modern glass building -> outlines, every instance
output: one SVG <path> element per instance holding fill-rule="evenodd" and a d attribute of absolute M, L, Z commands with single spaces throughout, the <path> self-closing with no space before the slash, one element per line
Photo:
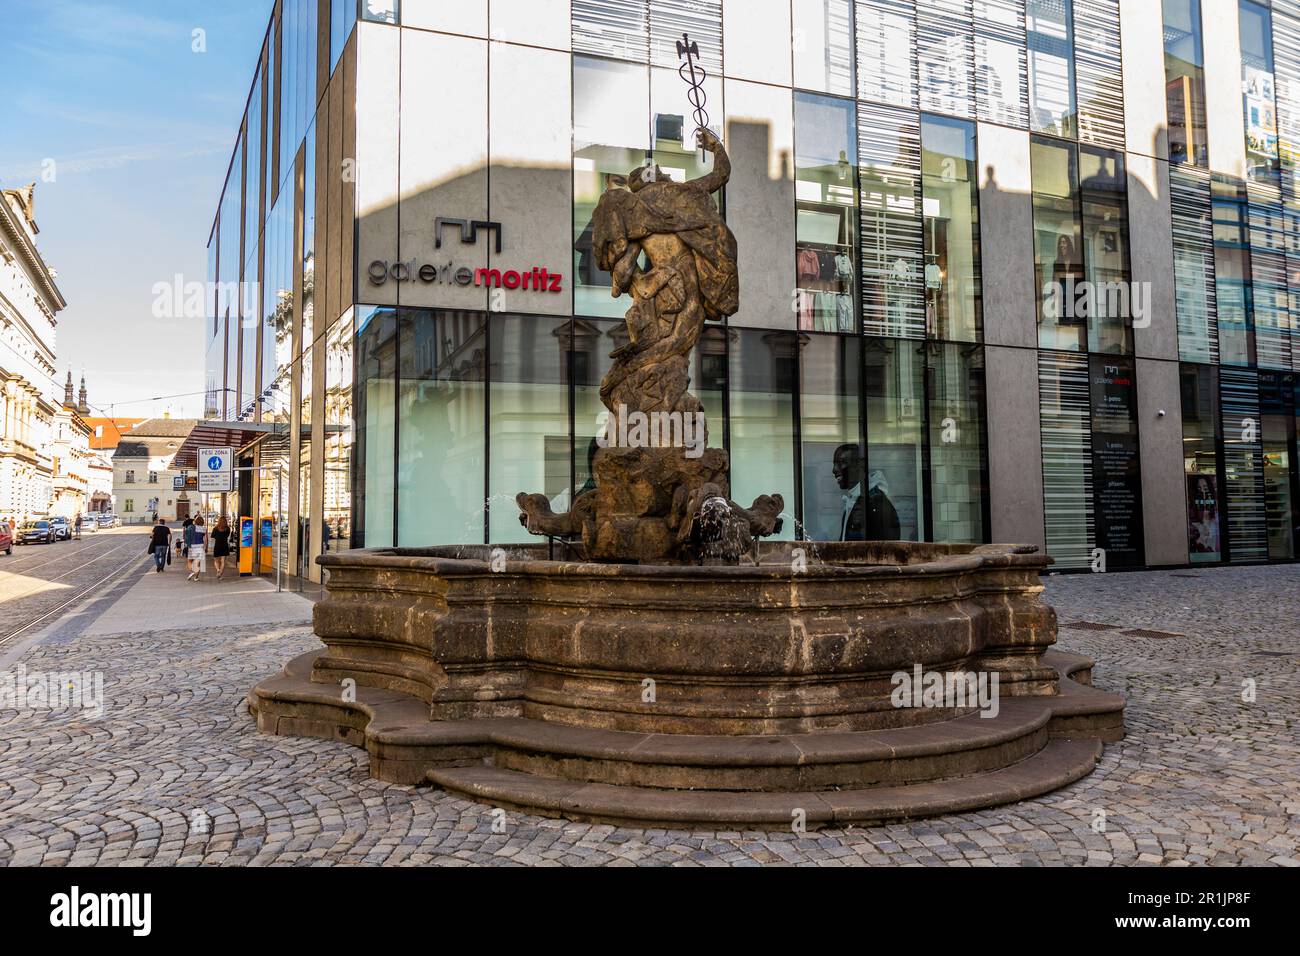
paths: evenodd
<path fill-rule="evenodd" d="M 1296 559 L 1300 521 L 1296 448 L 1300 326 L 1300 0 L 282 0 L 276 1 L 207 249 L 216 292 L 206 334 L 210 421 L 193 440 L 240 445 L 246 471 L 226 506 L 232 514 L 276 515 L 287 528 L 283 570 L 319 581 L 314 555 L 343 547 L 525 541 L 513 495 L 543 490 L 559 509 L 590 479 L 589 454 L 599 423 L 598 385 L 621 338 L 624 310 L 592 255 L 591 214 L 600 195 L 649 158 L 677 179 L 708 172 L 675 43 L 686 32 L 699 48 L 708 125 L 724 138 L 734 170 L 718 200 L 740 244 L 741 310 L 705 333 L 693 361 L 693 388 L 707 406 L 712 441 L 731 452 L 733 498 L 780 491 L 788 505 L 784 536 L 834 540 L 846 532 L 835 452 L 852 445 L 865 460 L 862 491 L 888 498 L 891 517 L 868 523 L 867 537 L 1041 544 L 1063 568 L 1121 568 Z"/>

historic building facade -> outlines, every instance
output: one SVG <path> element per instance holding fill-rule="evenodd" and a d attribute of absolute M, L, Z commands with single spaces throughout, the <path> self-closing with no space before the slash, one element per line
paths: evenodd
<path fill-rule="evenodd" d="M 151 523 L 159 517 L 174 521 L 198 514 L 197 497 L 175 488 L 175 479 L 181 472 L 173 467 L 174 458 L 196 423 L 194 419 L 175 419 L 164 417 L 145 420 L 137 425 L 119 441 L 112 454 L 113 479 L 112 496 L 115 511 L 125 524 Z"/>
<path fill-rule="evenodd" d="M 913 540 L 1012 541 L 1043 545 L 1063 568 L 1115 568 L 1296 559 L 1300 526 L 1300 482 L 1296 461 L 1300 270 L 1300 3 L 1295 0 L 516 0 L 281 0 L 275 4 L 208 246 L 211 275 L 218 285 L 206 332 L 209 418 L 250 426 L 221 433 L 245 445 L 233 513 L 279 516 L 288 526 L 287 570 L 318 578 L 312 557 L 335 547 L 526 540 L 512 496 L 541 488 L 560 507 L 590 480 L 589 456 L 600 425 L 599 381 L 623 335 L 623 310 L 592 252 L 591 215 L 598 198 L 649 159 L 673 179 L 695 178 L 712 168 L 692 139 L 699 122 L 723 136 L 734 169 L 718 200 L 740 244 L 740 312 L 706 333 L 695 354 L 692 387 L 705 403 L 711 435 L 731 452 L 733 498 L 780 490 L 787 504 L 786 536 L 844 537 L 849 503 L 866 495 L 891 517 L 856 533 Z M 679 72 L 682 33 L 699 46 L 694 94 Z"/>
<path fill-rule="evenodd" d="M 53 494 L 53 465 L 50 449 L 52 430 L 59 407 L 54 387 L 56 314 L 66 305 L 52 272 L 37 248 L 38 229 L 34 215 L 35 186 L 0 191 L 0 399 L 3 403 L 3 415 L 0 419 L 0 517 L 46 514 Z"/>
<path fill-rule="evenodd" d="M 50 449 L 52 493 L 49 511 L 51 515 L 59 515 L 72 519 L 91 510 L 91 474 L 92 454 L 90 446 L 90 427 L 86 420 L 89 413 L 86 384 L 83 375 L 78 395 L 74 400 L 72 378 L 69 370 L 66 379 L 63 404 L 56 410 L 52 423 Z"/>

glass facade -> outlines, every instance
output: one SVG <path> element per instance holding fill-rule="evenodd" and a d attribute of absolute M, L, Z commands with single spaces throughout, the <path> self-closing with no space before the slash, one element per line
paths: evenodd
<path fill-rule="evenodd" d="M 1204 167 L 1209 165 L 1207 132 L 1201 0 L 1162 0 L 1164 35 L 1169 152 L 1169 161 Z"/>
<path fill-rule="evenodd" d="M 921 164 L 924 249 L 924 275 L 927 335 L 938 340 L 978 342 L 982 333 L 981 269 L 979 239 L 979 207 L 975 123 L 938 116 L 921 116 Z"/>
<path fill-rule="evenodd" d="M 421 0 L 280 0 L 268 29 L 207 249 L 214 289 L 205 325 L 208 415 L 275 426 L 293 439 L 248 450 L 259 476 L 229 508 L 280 516 L 294 545 L 284 570 L 319 578 L 314 555 L 341 548 L 528 541 L 513 496 L 541 491 L 559 511 L 593 484 L 591 461 L 603 410 L 598 391 L 628 309 L 594 259 L 592 214 L 602 195 L 648 163 L 677 182 L 714 170 L 693 141 L 698 121 L 730 139 L 732 182 L 713 196 L 739 235 L 742 263 L 740 312 L 706 329 L 691 360 L 692 389 L 705 404 L 711 444 L 730 452 L 732 497 L 744 504 L 767 492 L 784 496 L 783 539 L 990 542 L 1015 519 L 990 483 L 990 408 L 1037 402 L 1042 491 L 1040 537 L 1061 569 L 1117 569 L 1156 564 L 1296 559 L 1300 471 L 1296 466 L 1300 218 L 1294 148 L 1300 140 L 1300 6 L 1235 0 L 1240 56 L 1227 76 L 1221 43 L 1200 0 L 1161 0 L 1161 35 L 1137 39 L 1152 56 L 1151 76 L 1124 76 L 1119 0 L 765 0 L 752 17 L 723 0 L 571 0 L 569 22 L 516 29 L 511 17 Z M 1173 311 L 1149 318 L 1168 331 L 1158 348 L 1148 328 L 1152 263 L 1131 215 L 1150 216 L 1149 151 L 1130 152 L 1126 95 L 1162 99 L 1168 134 L 1168 187 Z M 555 295 L 490 297 L 441 277 L 472 258 L 502 269 L 533 264 L 563 273 Z M 444 67 L 486 98 L 444 125 L 419 97 L 420 49 L 436 50 Z M 1151 517 L 1169 502 L 1142 498 L 1143 477 L 1185 481 L 1187 552 L 1148 554 Z M 1148 405 L 1179 415 L 1184 462 L 1143 460 Z M 1243 115 L 1228 147 L 1206 112 L 1227 83 Z M 688 98 L 675 47 L 684 32 L 699 44 L 700 100 Z M 1178 363 L 1176 377 L 1179 395 L 1143 394 L 1150 362 Z M 496 227 L 496 244 L 447 228 L 434 246 L 432 217 Z M 1026 157 L 1022 223 L 996 219 Z M 1013 348 L 1033 351 L 1022 381 L 993 376 Z M 515 128 L 545 108 L 548 128 L 507 153 Z M 1007 272 L 1032 276 L 1034 300 L 1006 304 Z M 474 163 L 426 169 L 457 137 Z M 1236 171 L 1210 166 L 1211 147 L 1245 159 Z M 1007 240 L 1033 260 L 1008 264 Z"/>
<path fill-rule="evenodd" d="M 795 183 L 796 205 L 796 241 L 795 256 L 797 328 L 802 331 L 857 332 L 857 221 L 858 215 L 856 107 L 853 101 L 797 92 L 794 98 L 796 141 Z"/>

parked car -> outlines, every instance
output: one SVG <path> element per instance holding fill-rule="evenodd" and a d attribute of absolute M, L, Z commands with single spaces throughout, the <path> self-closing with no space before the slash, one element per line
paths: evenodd
<path fill-rule="evenodd" d="M 51 521 L 43 519 L 39 520 L 26 522 L 19 526 L 17 533 L 17 543 L 24 545 L 39 543 L 44 544 L 54 543 L 57 539 Z"/>
<path fill-rule="evenodd" d="M 12 554 L 14 542 L 14 538 L 7 522 L 0 522 L 0 549 L 7 555 Z"/>
<path fill-rule="evenodd" d="M 49 522 L 54 532 L 56 541 L 61 540 L 70 540 L 72 536 L 72 531 L 71 524 L 67 518 L 63 517 L 53 517 Z"/>
<path fill-rule="evenodd" d="M 98 528 L 98 523 L 93 515 L 82 515 L 81 532 L 95 532 Z M 75 529 L 75 520 L 74 522 L 74 531 Z"/>
<path fill-rule="evenodd" d="M 96 516 L 97 525 L 101 528 L 112 528 L 118 526 L 120 522 L 116 515 L 109 513 L 102 513 Z"/>

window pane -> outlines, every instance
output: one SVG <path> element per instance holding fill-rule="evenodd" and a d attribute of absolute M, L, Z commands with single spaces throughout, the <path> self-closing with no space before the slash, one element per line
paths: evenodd
<path fill-rule="evenodd" d="M 1244 183 L 1215 175 L 1211 185 L 1213 224 L 1215 278 L 1215 295 L 1218 325 L 1219 356 L 1222 364 L 1251 365 L 1256 360 L 1251 295 L 1251 259 L 1247 226 L 1247 199 Z"/>
<path fill-rule="evenodd" d="M 1120 12 L 1118 0 L 1073 0 L 1075 39 L 1076 73 L 1079 136 L 1080 140 L 1120 150 L 1126 147 L 1122 71 Z"/>
<path fill-rule="evenodd" d="M 1075 75 L 1073 60 L 1073 34 L 1071 0 L 1026 0 L 1026 25 L 1027 29 L 1030 129 L 1067 138 L 1075 138 L 1077 134 Z"/>
<path fill-rule="evenodd" d="M 1200 0 L 1163 0 L 1167 111 L 1170 161 L 1208 167 L 1208 151 Z"/>
<path fill-rule="evenodd" d="M 987 541 L 985 506 L 987 499 L 987 456 L 985 430 L 985 372 L 982 346 L 931 343 L 927 350 L 929 390 L 928 402 L 933 540 L 942 541 L 980 543 Z"/>
<path fill-rule="evenodd" d="M 859 97 L 864 100 L 903 107 L 917 108 L 916 22 L 914 4 L 909 0 L 857 0 L 855 14 L 857 38 L 856 65 Z"/>
<path fill-rule="evenodd" d="M 801 415 L 803 519 L 805 537 L 814 540 L 861 540 L 865 538 L 868 499 L 865 495 L 865 458 L 861 432 L 859 371 L 861 356 L 861 340 L 855 337 L 816 335 L 803 337 L 800 349 L 801 371 L 800 411 Z"/>
<path fill-rule="evenodd" d="M 400 0 L 362 0 L 362 18 L 366 20 L 393 24 L 400 23 Z"/>
<path fill-rule="evenodd" d="M 649 27 L 647 19 L 647 4 L 640 0 L 573 0 L 571 19 L 574 52 L 605 56 L 646 63 L 649 57 Z"/>
<path fill-rule="evenodd" d="M 1084 278 L 1082 240 L 1079 200 L 1077 149 L 1069 143 L 1035 136 L 1031 144 L 1036 285 L 1039 302 L 1039 346 L 1045 348 L 1082 352 L 1087 350 L 1087 316 L 1078 298 L 1079 284 Z"/>
<path fill-rule="evenodd" d="M 917 0 L 916 5 L 918 63 L 920 106 L 925 110 L 960 116 L 974 116 L 974 68 L 971 0 Z"/>
<path fill-rule="evenodd" d="M 1295 558 L 1296 519 L 1291 458 L 1291 450 L 1294 444 L 1296 419 L 1294 402 L 1296 377 L 1293 373 L 1261 372 L 1260 377 L 1264 484 L 1269 556 L 1272 560 Z"/>
<path fill-rule="evenodd" d="M 1268 559 L 1268 535 L 1264 486 L 1262 436 L 1259 429 L 1260 411 L 1258 374 L 1250 369 L 1220 368 L 1220 378 L 1224 435 L 1225 489 L 1231 562 L 1236 563 L 1263 561 Z"/>
<path fill-rule="evenodd" d="M 849 96 L 855 95 L 853 52 L 854 22 L 852 0 L 793 0 L 793 30 L 792 34 L 794 85 L 801 88 Z"/>
<path fill-rule="evenodd" d="M 325 378 L 324 413 L 325 434 L 324 439 L 323 514 L 325 525 L 323 533 L 323 551 L 346 549 L 351 538 L 351 497 L 349 485 L 352 465 L 353 429 L 352 389 L 353 381 L 353 318 L 350 312 L 332 327 L 324 343 Z"/>
<path fill-rule="evenodd" d="M 331 74 L 355 25 L 358 9 L 358 0 L 331 0 L 331 28 L 330 32 Z"/>
<path fill-rule="evenodd" d="M 491 319 L 490 474 L 489 482 L 490 542 L 495 543 L 536 541 L 519 522 L 515 496 L 520 492 L 544 494 L 554 503 L 570 488 L 571 443 L 570 439 L 568 358 L 570 349 L 571 319 L 493 315 Z"/>
<path fill-rule="evenodd" d="M 865 343 L 864 379 L 863 388 L 867 411 L 867 491 L 870 503 L 865 532 L 866 540 L 896 540 L 919 541 L 925 539 L 924 512 L 923 416 L 924 372 L 923 365 L 924 343 L 883 339 L 867 339 Z"/>
<path fill-rule="evenodd" d="M 722 73 L 722 0 L 654 0 L 648 7 L 650 63 L 675 68 L 682 62 L 675 46 L 685 32 L 698 46 L 698 55 L 694 60 L 711 77 L 720 77 Z M 633 10 L 643 5 L 643 0 L 625 0 L 622 5 Z M 603 5 L 608 8 L 615 5 L 606 0 Z"/>
<path fill-rule="evenodd" d="M 1039 377 L 1046 542 L 1048 554 L 1063 568 L 1086 567 L 1090 563 L 1094 537 L 1094 505 L 1090 419 L 1089 361 L 1086 356 L 1044 351 L 1039 353 Z"/>
<path fill-rule="evenodd" d="M 980 119 L 1022 128 L 1026 125 L 1026 85 L 1027 79 L 1026 38 L 1023 0 L 974 0 L 974 34 L 977 90 L 977 111 Z"/>
<path fill-rule="evenodd" d="M 855 302 L 856 278 L 857 169 L 855 105 L 852 101 L 796 92 L 795 101 L 796 183 L 796 308 L 798 329 L 809 331 L 856 331 L 858 327 Z"/>
<path fill-rule="evenodd" d="M 386 547 L 395 544 L 393 522 L 395 486 L 394 456 L 397 361 L 397 317 L 391 309 L 372 309 L 359 320 L 357 333 L 356 400 L 357 462 L 354 473 L 354 499 L 362 505 L 356 516 L 357 526 L 354 544 L 361 547 Z"/>
<path fill-rule="evenodd" d="M 626 184 L 627 174 L 644 163 L 649 145 L 648 128 L 649 75 L 646 66 L 574 57 L 574 219 L 575 257 L 574 309 L 577 315 L 622 316 L 629 305 L 611 297 L 610 276 L 597 265 L 593 249 L 593 212 L 601 196 L 610 186 Z"/>
<path fill-rule="evenodd" d="M 859 125 L 861 193 L 859 216 L 862 234 L 862 310 L 866 334 L 913 338 L 926 337 L 924 276 L 925 266 L 923 228 L 920 197 L 920 123 L 916 112 L 859 103 Z"/>
<path fill-rule="evenodd" d="M 1088 349 L 1093 352 L 1128 354 L 1132 352 L 1132 316 L 1135 303 L 1131 300 L 1127 194 L 1127 180 L 1123 154 L 1090 147 L 1080 147 L 1080 186 L 1083 233 L 1083 260 L 1085 276 L 1091 284 L 1092 298 L 1088 321 Z"/>
<path fill-rule="evenodd" d="M 1256 340 L 1256 360 L 1259 367 L 1290 369 L 1292 365 L 1291 318 L 1287 277 L 1285 220 L 1283 208 L 1274 190 L 1257 187 L 1249 187 L 1248 224 L 1251 265 L 1251 301 Z"/>
<path fill-rule="evenodd" d="M 1217 333 L 1211 193 L 1208 174 L 1186 166 L 1170 168 L 1170 185 L 1173 229 L 1175 290 L 1180 356 L 1184 361 L 1217 363 L 1219 355 Z"/>
<path fill-rule="evenodd" d="M 399 545 L 410 546 L 450 543 L 478 543 L 483 540 L 484 394 L 485 331 L 483 317 L 473 313 L 403 310 L 400 321 L 400 364 L 398 473 Z"/>
<path fill-rule="evenodd" d="M 1181 397 L 1188 520 L 1189 559 L 1193 563 L 1221 562 L 1224 530 L 1221 519 L 1222 505 L 1222 477 L 1219 467 L 1219 393 L 1217 369 L 1212 366 L 1186 364 L 1181 367 Z"/>
<path fill-rule="evenodd" d="M 733 329 L 729 333 L 729 382 L 731 486 L 732 499 L 746 508 L 761 494 L 781 493 L 786 505 L 782 531 L 777 537 L 782 540 L 794 540 L 796 531 L 794 518 L 798 505 L 794 481 L 794 432 L 793 405 L 797 357 L 797 336 L 791 332 Z"/>
<path fill-rule="evenodd" d="M 1279 177 L 1278 131 L 1271 18 L 1268 8 L 1247 0 L 1240 0 L 1239 11 L 1243 96 L 1248 177 L 1256 181 L 1276 183 Z"/>
<path fill-rule="evenodd" d="M 925 267 L 924 274 L 927 309 L 927 327 L 930 337 L 953 341 L 978 341 L 982 335 L 978 201 L 975 124 L 966 121 L 923 115 L 921 125 Z"/>

